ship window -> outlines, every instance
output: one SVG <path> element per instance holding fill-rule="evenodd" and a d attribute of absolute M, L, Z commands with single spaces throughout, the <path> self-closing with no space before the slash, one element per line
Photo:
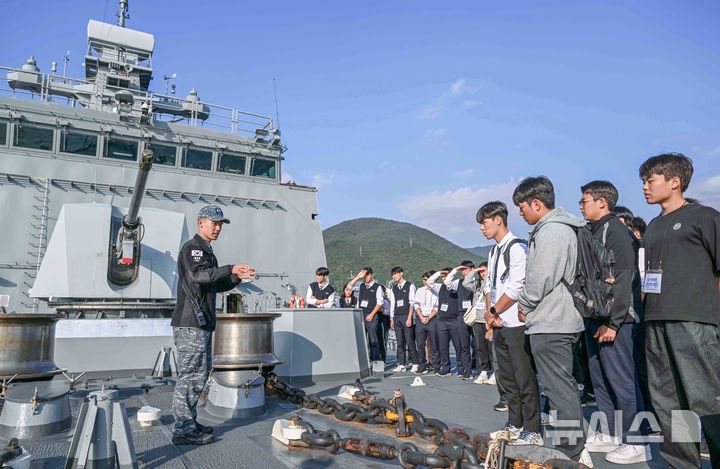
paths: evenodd
<path fill-rule="evenodd" d="M 46 150 L 51 151 L 53 148 L 53 143 L 54 133 L 53 129 L 45 127 L 40 127 L 18 124 L 15 129 L 15 137 L 14 146 L 42 150 Z"/>
<path fill-rule="evenodd" d="M 272 179 L 276 179 L 276 165 L 275 161 L 262 159 L 253 159 L 252 163 L 251 176 L 262 177 Z"/>
<path fill-rule="evenodd" d="M 63 131 L 60 148 L 60 152 L 90 156 L 95 156 L 97 151 L 97 143 L 98 137 L 94 135 L 86 134 L 73 131 Z"/>
<path fill-rule="evenodd" d="M 246 157 L 241 155 L 229 153 L 224 153 L 219 156 L 218 171 L 222 172 L 241 175 L 245 174 L 246 161 Z"/>
<path fill-rule="evenodd" d="M 177 149 L 175 146 L 170 145 L 166 145 L 155 143 L 148 143 L 145 147 L 151 149 L 154 153 L 154 163 L 157 164 L 171 166 L 175 166 L 176 161 Z"/>
<path fill-rule="evenodd" d="M 0 122 L 0 145 L 6 145 L 7 141 L 7 136 L 6 138 L 7 132 L 7 124 L 5 123 Z"/>
<path fill-rule="evenodd" d="M 184 148 L 182 162 L 182 166 L 186 168 L 206 170 L 212 170 L 212 153 L 213 152 L 190 148 Z"/>
<path fill-rule="evenodd" d="M 106 138 L 105 152 L 104 157 L 130 161 L 134 161 L 137 159 L 138 147 L 138 142 L 133 140 L 110 137 Z"/>

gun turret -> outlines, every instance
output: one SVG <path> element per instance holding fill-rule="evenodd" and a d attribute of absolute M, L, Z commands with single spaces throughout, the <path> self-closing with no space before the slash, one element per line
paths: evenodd
<path fill-rule="evenodd" d="M 139 170 L 135 182 L 132 198 L 127 213 L 120 222 L 113 217 L 111 230 L 108 266 L 108 281 L 114 284 L 123 286 L 132 283 L 137 277 L 139 269 L 141 246 L 144 230 L 139 214 L 140 207 L 148 178 L 154 158 L 153 150 L 145 149 L 140 157 Z"/>

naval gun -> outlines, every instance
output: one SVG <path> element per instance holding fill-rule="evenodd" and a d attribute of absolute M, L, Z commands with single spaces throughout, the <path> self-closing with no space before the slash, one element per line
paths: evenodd
<path fill-rule="evenodd" d="M 141 250 L 141 244 L 144 234 L 144 226 L 139 215 L 139 211 L 154 158 L 154 152 L 150 149 L 145 149 L 142 153 L 139 163 L 139 169 L 136 177 L 132 196 L 127 214 L 118 222 L 118 218 L 112 217 L 112 228 L 110 232 L 110 247 L 108 251 L 108 263 L 107 280 L 113 284 L 122 286 L 130 284 L 137 278 L 139 270 Z"/>

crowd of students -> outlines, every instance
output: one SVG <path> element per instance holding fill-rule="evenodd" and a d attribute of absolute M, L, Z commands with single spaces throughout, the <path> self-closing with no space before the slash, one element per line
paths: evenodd
<path fill-rule="evenodd" d="M 475 383 L 497 383 L 501 401 L 495 408 L 509 412 L 506 426 L 501 430 L 510 434 L 514 443 L 543 445 L 541 410 L 549 411 L 555 421 L 544 428 L 556 449 L 592 468 L 591 452 L 604 453 L 607 461 L 622 465 L 652 460 L 647 435 L 655 430 L 649 423 L 658 422 L 662 436 L 661 455 L 670 468 L 700 467 L 700 441 L 680 434 L 676 411 L 689 411 L 699 418 L 706 439 L 718 438 L 720 413 L 720 339 L 717 332 L 720 319 L 720 212 L 684 196 L 694 172 L 691 159 L 675 152 L 649 158 L 639 169 L 645 201 L 660 206 L 661 212 L 648 225 L 618 204 L 619 193 L 609 181 L 592 181 L 579 187 L 579 208 L 584 220 L 556 206 L 553 183 L 544 176 L 525 178 L 516 188 L 512 198 L 522 217 L 532 228 L 528 242 L 517 237 L 508 229 L 508 209 L 503 202 L 491 201 L 480 206 L 476 219 L 484 236 L 495 243 L 486 262 L 476 267 L 471 261 L 423 274 L 420 289 L 405 279 L 402 267 L 392 268 L 393 287 L 386 289 L 374 281 L 372 268 L 365 268 L 346 285 L 338 303 L 327 281 L 328 269 L 318 269 L 316 282 L 308 289 L 307 304 L 317 307 L 338 304 L 363 310 L 371 360 L 385 360 L 385 330 L 380 315 L 384 310 L 397 339 L 397 372 L 451 374 L 450 343 L 455 351 L 457 377 L 471 381 L 474 361 Z M 582 271 L 588 267 L 587 245 L 601 252 L 612 271 L 603 273 L 609 293 L 605 316 L 587 316 L 576 300 L 582 297 L 582 305 L 591 306 L 576 285 Z M 585 432 L 577 377 L 582 375 L 586 391 L 592 387 L 603 425 Z M 716 442 L 709 441 L 711 459 L 720 463 Z M 546 398 L 545 409 L 540 408 L 541 394 Z M 638 424 L 637 415 L 650 417 Z"/>

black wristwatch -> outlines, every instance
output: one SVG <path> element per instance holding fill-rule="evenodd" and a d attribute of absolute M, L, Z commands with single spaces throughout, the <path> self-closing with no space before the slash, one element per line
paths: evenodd
<path fill-rule="evenodd" d="M 496 310 L 495 306 L 491 306 L 490 311 L 491 314 L 496 315 L 498 314 Z"/>

